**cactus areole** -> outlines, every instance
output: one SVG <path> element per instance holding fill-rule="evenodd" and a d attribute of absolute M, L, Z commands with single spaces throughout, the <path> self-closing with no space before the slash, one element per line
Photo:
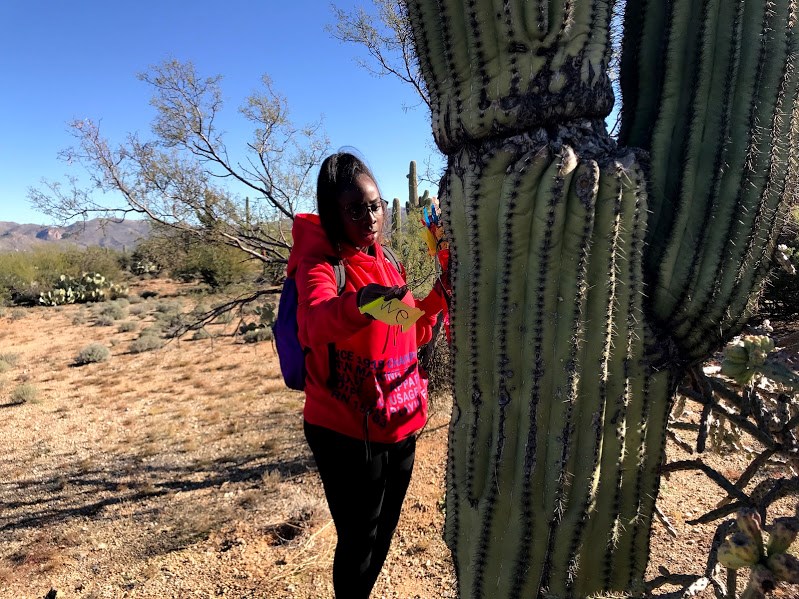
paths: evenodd
<path fill-rule="evenodd" d="M 649 536 L 664 450 L 667 412 L 682 368 L 705 357 L 740 330 L 752 311 L 785 209 L 796 194 L 799 72 L 795 67 L 797 2 L 785 0 L 626 1 L 621 61 L 622 125 L 618 142 L 607 135 L 604 120 L 615 103 L 609 76 L 611 3 L 597 0 L 410 0 L 406 1 L 419 62 L 431 100 L 433 138 L 449 160 L 439 193 L 453 260 L 452 336 L 454 405 L 449 438 L 445 536 L 454 556 L 461 598 L 584 597 L 605 592 L 641 593 L 649 551 Z"/>

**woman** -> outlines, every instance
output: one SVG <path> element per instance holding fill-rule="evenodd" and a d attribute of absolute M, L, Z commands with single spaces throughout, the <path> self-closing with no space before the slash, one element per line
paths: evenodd
<path fill-rule="evenodd" d="M 404 274 L 384 254 L 381 243 L 387 203 L 381 198 L 375 179 L 366 165 L 351 153 L 337 153 L 325 159 L 317 180 L 317 214 L 296 215 L 293 227 L 293 246 L 287 272 L 296 279 L 298 290 L 298 337 L 306 352 L 306 370 L 304 424 L 306 437 L 316 461 L 338 537 L 333 566 L 333 583 L 337 599 L 367 599 L 386 557 L 411 477 L 414 460 L 416 433 L 424 426 L 427 415 L 427 383 L 417 367 L 417 348 L 430 340 L 436 315 L 445 306 L 440 285 L 423 300 L 416 301 L 405 285 Z M 380 297 L 400 299 L 426 312 L 405 334 L 399 326 L 390 326 L 361 313 L 359 308 Z M 339 294 L 333 263 L 344 265 L 345 287 Z"/>

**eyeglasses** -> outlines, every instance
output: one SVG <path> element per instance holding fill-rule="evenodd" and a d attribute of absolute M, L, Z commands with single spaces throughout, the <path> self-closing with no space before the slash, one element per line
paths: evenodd
<path fill-rule="evenodd" d="M 362 221 L 368 214 L 375 215 L 375 216 L 384 211 L 388 204 L 389 203 L 381 198 L 378 202 L 366 204 L 360 203 L 355 203 L 345 206 L 343 210 L 352 221 Z"/>

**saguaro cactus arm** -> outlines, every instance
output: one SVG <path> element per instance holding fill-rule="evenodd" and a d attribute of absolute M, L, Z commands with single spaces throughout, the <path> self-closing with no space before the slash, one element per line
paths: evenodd
<path fill-rule="evenodd" d="M 633 0 L 627 1 L 620 83 L 624 99 L 620 142 L 645 149 L 649 154 L 650 222 L 646 262 L 655 319 L 672 333 L 686 359 L 699 360 L 739 331 L 752 312 L 752 292 L 765 276 L 785 207 L 795 202 L 797 195 L 796 143 L 799 132 L 797 49 L 797 5 L 788 1 L 770 2 L 680 1 L 667 3 Z"/>

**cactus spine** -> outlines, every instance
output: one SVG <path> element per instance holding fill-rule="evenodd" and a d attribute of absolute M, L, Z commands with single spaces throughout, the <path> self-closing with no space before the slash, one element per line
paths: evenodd
<path fill-rule="evenodd" d="M 790 61 L 796 51 L 797 4 L 792 1 L 626 2 L 621 75 L 625 99 L 621 138 L 626 149 L 607 136 L 603 120 L 614 104 L 609 75 L 611 2 L 585 1 L 407 0 L 419 63 L 431 97 L 433 136 L 449 161 L 439 194 L 451 251 L 454 293 L 451 308 L 455 402 L 450 429 L 445 536 L 455 559 L 461 598 L 582 597 L 606 591 L 641 591 L 665 438 L 666 414 L 683 366 L 702 357 L 740 329 L 752 307 L 752 293 L 764 275 L 784 206 L 794 195 L 799 169 L 791 149 L 799 132 L 799 72 Z"/>

